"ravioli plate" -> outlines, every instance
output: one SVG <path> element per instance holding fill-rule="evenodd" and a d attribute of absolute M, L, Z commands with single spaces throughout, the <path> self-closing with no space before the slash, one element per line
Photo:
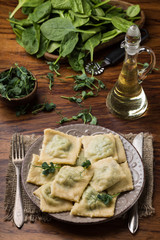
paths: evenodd
<path fill-rule="evenodd" d="M 136 150 L 131 143 L 126 140 L 123 136 L 119 135 L 123 143 L 127 158 L 128 163 L 132 174 L 134 186 L 134 190 L 120 194 L 117 201 L 114 216 L 109 218 L 91 218 L 87 217 L 71 216 L 69 212 L 63 212 L 61 213 L 49 214 L 53 217 L 59 220 L 72 223 L 85 224 L 99 223 L 111 220 L 121 216 L 126 212 L 133 206 L 140 196 L 142 192 L 144 185 L 144 170 L 142 161 L 140 156 Z M 38 155 L 42 145 L 43 137 L 44 136 L 40 136 L 30 148 L 26 154 L 22 167 L 22 180 L 25 190 L 32 201 L 40 208 L 40 200 L 32 193 L 39 187 L 37 186 L 26 182 L 27 177 L 33 153 Z M 75 124 L 73 125 L 69 125 L 57 128 L 56 130 L 75 136 L 79 137 L 83 135 L 87 136 L 100 134 L 109 133 L 117 134 L 117 133 L 106 128 L 98 126 L 79 124 Z"/>

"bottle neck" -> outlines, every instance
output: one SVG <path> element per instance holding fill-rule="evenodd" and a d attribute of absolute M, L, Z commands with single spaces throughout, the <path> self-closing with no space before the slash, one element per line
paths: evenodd
<path fill-rule="evenodd" d="M 137 61 L 138 53 L 137 53 L 133 55 L 129 54 L 126 50 L 125 55 L 124 63 L 129 62 L 127 63 L 133 64 L 137 64 Z"/>

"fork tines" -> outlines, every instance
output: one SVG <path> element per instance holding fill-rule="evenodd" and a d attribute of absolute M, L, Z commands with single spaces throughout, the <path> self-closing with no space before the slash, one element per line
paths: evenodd
<path fill-rule="evenodd" d="M 15 160 L 23 160 L 24 158 L 25 153 L 23 139 L 23 135 L 18 134 L 14 134 L 12 138 L 12 158 L 13 162 Z"/>

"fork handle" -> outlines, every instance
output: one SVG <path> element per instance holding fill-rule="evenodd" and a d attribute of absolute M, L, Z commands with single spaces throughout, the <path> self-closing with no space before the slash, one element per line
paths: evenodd
<path fill-rule="evenodd" d="M 23 205 L 22 201 L 21 188 L 21 184 L 20 179 L 21 181 L 20 172 L 20 167 L 16 166 L 16 173 L 17 179 L 16 192 L 15 199 L 14 214 L 13 216 L 15 225 L 19 228 L 21 228 L 24 222 L 24 216 Z"/>

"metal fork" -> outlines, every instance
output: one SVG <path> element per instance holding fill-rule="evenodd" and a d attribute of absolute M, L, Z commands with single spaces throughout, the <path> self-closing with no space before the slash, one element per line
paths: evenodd
<path fill-rule="evenodd" d="M 21 169 L 22 163 L 24 159 L 25 153 L 23 140 L 23 136 L 18 134 L 14 134 L 12 140 L 12 161 L 15 167 L 17 179 L 16 192 L 15 199 L 14 212 L 13 217 L 15 225 L 19 228 L 20 228 L 23 226 L 24 220 L 24 214 L 22 198 L 21 191 Z"/>

